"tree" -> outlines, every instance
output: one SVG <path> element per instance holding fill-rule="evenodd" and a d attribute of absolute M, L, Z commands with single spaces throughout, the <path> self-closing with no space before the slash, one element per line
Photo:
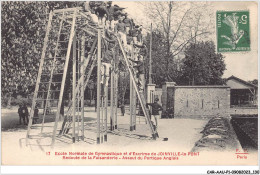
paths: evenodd
<path fill-rule="evenodd" d="M 153 83 L 160 87 L 165 83 L 163 82 L 169 81 L 169 78 L 167 78 L 166 65 L 166 60 L 167 54 L 165 44 L 166 46 L 166 40 L 163 34 L 160 30 L 156 29 L 155 29 L 152 34 L 153 39 L 152 42 L 152 73 Z M 177 67 L 177 60 L 179 59 L 175 58 L 177 59 L 169 59 L 168 66 L 169 72 L 169 76 L 171 81 L 175 81 L 178 79 L 179 73 Z M 145 62 L 145 67 L 146 77 L 148 80 L 149 64 L 149 53 L 146 57 Z M 148 48 L 150 44 L 150 34 L 148 34 L 145 39 L 145 46 L 146 44 Z"/>
<path fill-rule="evenodd" d="M 149 17 L 154 23 L 157 29 L 161 31 L 164 37 L 163 49 L 165 52 L 165 56 L 161 58 L 165 60 L 165 70 L 164 68 L 165 76 L 164 80 L 169 81 L 176 81 L 176 77 L 172 77 L 172 72 L 171 72 L 173 60 L 181 53 L 186 46 L 195 39 L 197 40 L 198 38 L 210 33 L 208 27 L 207 29 L 207 24 L 204 19 L 205 15 L 201 12 L 203 11 L 204 7 L 197 10 L 198 4 L 194 3 L 188 2 L 158 1 L 159 2 L 149 2 L 141 3 L 146 7 L 145 9 L 146 13 Z M 194 16 L 200 16 L 195 19 L 194 20 Z"/>
<path fill-rule="evenodd" d="M 10 2 L 6 1 L 1 4 L 2 5 L 1 22 L 2 28 L 1 32 L 2 36 L 1 45 L 1 67 L 2 83 L 1 81 L 2 92 L 12 94 L 16 91 L 21 94 L 26 95 L 34 91 L 34 88 L 38 71 L 40 60 L 42 50 L 43 42 L 45 36 L 46 24 L 48 17 L 48 11 L 55 9 L 69 7 L 80 5 L 80 2 L 42 2 L 25 1 L 21 2 L 16 1 Z"/>
<path fill-rule="evenodd" d="M 2 2 L 2 19 L 1 23 L 2 27 L 2 41 L 1 39 L 2 50 L 1 55 L 2 61 L 1 65 L 2 69 L 2 90 L 4 93 L 8 92 L 12 92 L 17 89 L 25 92 L 28 88 L 30 86 L 34 84 L 33 80 L 36 76 L 39 62 L 42 43 L 40 42 L 44 37 L 44 28 L 45 20 L 44 16 L 40 16 L 39 14 L 44 14 L 44 4 L 36 2 Z"/>
<path fill-rule="evenodd" d="M 183 60 L 182 71 L 183 75 L 182 76 L 182 80 L 179 84 L 186 85 L 222 85 L 223 83 L 222 76 L 224 72 L 225 69 L 226 71 L 226 66 L 224 62 L 224 57 L 223 55 L 219 53 L 215 53 L 215 46 L 213 42 L 209 41 L 205 42 L 191 43 L 184 52 L 185 56 Z"/>
<path fill-rule="evenodd" d="M 258 79 L 254 79 L 254 80 L 248 82 L 255 85 L 258 86 Z"/>

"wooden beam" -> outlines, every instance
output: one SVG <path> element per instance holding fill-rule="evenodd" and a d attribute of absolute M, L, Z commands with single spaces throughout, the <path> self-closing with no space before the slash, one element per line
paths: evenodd
<path fill-rule="evenodd" d="M 72 12 L 72 13 L 76 11 L 76 12 L 80 10 L 81 9 L 83 8 L 80 7 L 74 7 L 76 8 L 71 8 L 61 9 L 57 9 L 53 10 L 53 13 L 59 13 L 68 12 Z"/>
<path fill-rule="evenodd" d="M 101 30 L 103 29 L 99 28 L 98 29 L 98 45 L 97 62 L 97 144 L 100 144 L 100 100 L 101 84 L 100 86 L 101 79 L 100 74 L 101 74 L 100 70 L 101 72 Z"/>
<path fill-rule="evenodd" d="M 81 62 L 80 66 L 81 70 L 81 77 L 84 77 L 80 79 L 81 81 L 81 139 L 84 140 L 84 90 L 85 92 L 84 85 L 84 81 L 85 77 L 84 64 L 81 64 L 84 62 L 85 58 L 85 36 L 83 35 L 81 39 Z"/>
<path fill-rule="evenodd" d="M 72 142 L 75 143 L 76 135 L 75 123 L 76 121 L 76 33 L 74 34 L 73 43 L 73 71 L 72 80 L 73 78 L 72 89 L 72 114 L 73 118 L 71 119 L 73 119 L 72 124 Z"/>
<path fill-rule="evenodd" d="M 115 88 L 114 92 L 115 98 L 115 104 L 114 102 L 115 106 L 115 110 L 114 108 L 115 114 L 115 129 L 119 128 L 118 127 L 117 114 L 118 99 L 118 73 L 115 73 L 115 82 L 114 86 Z"/>
<path fill-rule="evenodd" d="M 105 130 L 104 137 L 104 141 L 107 142 L 107 112 L 108 108 L 107 110 L 108 106 L 108 85 L 105 85 L 105 90 L 104 88 L 105 93 L 104 97 L 105 105 L 105 116 L 104 120 Z M 105 77 L 108 78 L 110 77 Z"/>
<path fill-rule="evenodd" d="M 114 129 L 114 69 L 112 69 L 110 83 L 111 81 L 110 85 L 111 83 L 110 88 L 110 122 L 111 128 L 110 128 L 112 132 Z"/>
<path fill-rule="evenodd" d="M 130 131 L 133 131 L 133 86 L 132 79 L 130 79 Z"/>

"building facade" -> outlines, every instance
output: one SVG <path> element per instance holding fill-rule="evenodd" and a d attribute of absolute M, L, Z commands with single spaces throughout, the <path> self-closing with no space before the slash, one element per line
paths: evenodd
<path fill-rule="evenodd" d="M 243 107 L 257 106 L 258 102 L 258 88 L 256 85 L 252 84 L 234 76 L 232 76 L 228 78 L 226 82 L 227 86 L 229 86 L 231 90 L 231 102 L 230 102 L 232 107 Z"/>

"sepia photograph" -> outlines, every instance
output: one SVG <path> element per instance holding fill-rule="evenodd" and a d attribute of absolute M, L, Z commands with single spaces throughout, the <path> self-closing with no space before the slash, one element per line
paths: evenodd
<path fill-rule="evenodd" d="M 152 166 L 156 165 L 165 166 L 173 165 L 196 166 L 258 166 L 258 20 L 258 1 L 252 1 L 43 1 L 1 1 L 1 164 L 18 166 L 47 165 Z M 259 174 L 259 168 L 246 173 Z M 208 174 L 218 173 L 208 168 Z"/>

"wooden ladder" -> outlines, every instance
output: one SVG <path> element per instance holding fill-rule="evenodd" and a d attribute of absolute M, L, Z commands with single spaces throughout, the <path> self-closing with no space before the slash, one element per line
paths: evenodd
<path fill-rule="evenodd" d="M 32 124 L 36 105 L 40 102 L 45 102 L 43 118 L 41 129 L 41 133 L 42 135 L 45 120 L 47 107 L 51 100 L 59 102 L 56 108 L 55 121 L 54 126 L 50 126 L 53 128 L 51 146 L 53 147 L 55 141 L 57 128 L 59 119 L 66 78 L 70 56 L 73 39 L 75 32 L 75 28 L 76 16 L 78 11 L 76 9 L 69 12 L 54 13 L 56 12 L 50 12 L 44 42 L 40 64 L 37 78 L 30 115 L 28 127 L 26 137 L 26 145 L 30 144 L 29 143 L 29 139 L 33 138 L 34 135 L 31 135 Z M 67 49 L 64 49 L 65 45 Z M 63 49 L 61 47 L 63 46 Z"/>
<path fill-rule="evenodd" d="M 134 88 L 137 94 L 137 96 L 139 100 L 141 106 L 143 110 L 144 114 L 145 117 L 151 133 L 153 139 L 157 139 L 155 138 L 158 137 L 158 133 L 157 132 L 154 128 L 153 124 L 152 124 L 148 108 L 146 106 L 146 102 L 143 91 L 141 91 L 139 90 L 137 85 L 136 82 L 133 70 L 131 68 L 127 57 L 126 56 L 125 52 L 120 39 L 121 38 L 117 37 L 118 42 L 121 50 L 123 54 L 124 59 L 126 63 L 127 68 L 130 74 L 130 79 L 132 80 Z"/>

